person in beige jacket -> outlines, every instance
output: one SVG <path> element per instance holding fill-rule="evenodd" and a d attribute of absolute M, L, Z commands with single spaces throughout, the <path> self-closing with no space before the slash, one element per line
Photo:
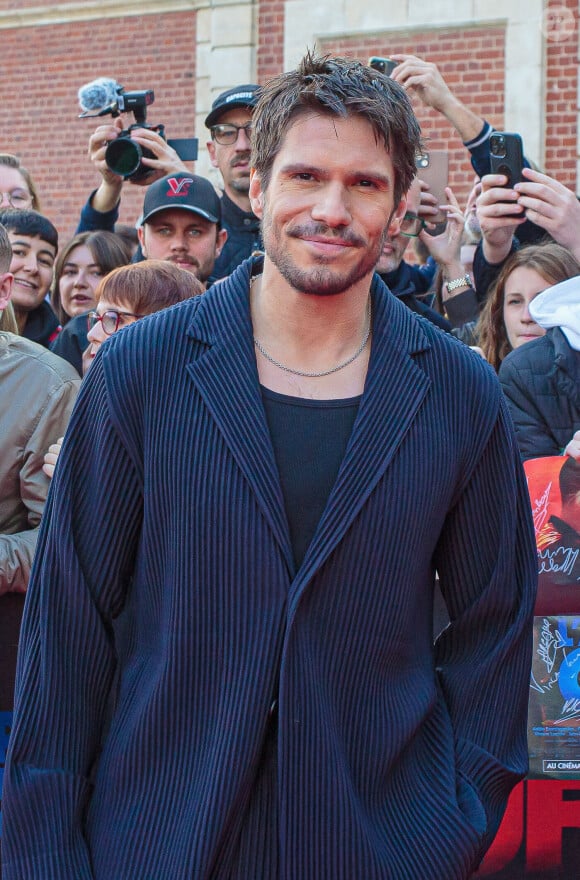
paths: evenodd
<path fill-rule="evenodd" d="M 12 253 L 11 244 L 5 229 L 0 225 L 0 567 L 0 710 L 11 708 L 12 688 L 16 647 L 24 596 L 28 583 L 42 514 L 50 481 L 42 469 L 44 454 L 49 445 L 65 432 L 80 382 L 78 375 L 72 366 L 40 345 L 18 335 L 10 303 L 12 276 L 9 270 Z"/>

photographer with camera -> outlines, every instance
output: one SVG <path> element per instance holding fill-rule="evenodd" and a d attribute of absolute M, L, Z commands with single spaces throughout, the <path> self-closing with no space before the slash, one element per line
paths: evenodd
<path fill-rule="evenodd" d="M 117 118 L 108 123 L 99 125 L 89 140 L 88 155 L 102 177 L 100 185 L 90 196 L 82 211 L 77 232 L 99 230 L 114 231 L 114 225 L 118 218 L 120 201 L 124 178 L 110 170 L 105 159 L 105 154 L 110 143 L 114 141 L 123 129 L 123 120 Z M 131 136 L 134 141 L 154 154 L 155 158 L 143 158 L 142 162 L 152 169 L 147 177 L 129 181 L 135 185 L 146 186 L 170 173 L 190 173 L 174 149 L 154 130 L 144 128 L 133 131 Z"/>
<path fill-rule="evenodd" d="M 77 233 L 98 230 L 113 231 L 118 215 L 123 183 L 127 178 L 134 185 L 147 186 L 169 174 L 191 173 L 183 160 L 196 157 L 197 141 L 188 142 L 186 151 L 182 152 L 185 141 L 171 142 L 166 140 L 163 125 L 151 126 L 146 124 L 146 110 L 154 102 L 154 94 L 151 90 L 127 92 L 114 80 L 101 78 L 79 88 L 79 101 L 83 111 L 81 118 L 108 115 L 113 116 L 112 122 L 100 124 L 89 140 L 88 155 L 103 179 L 98 188 L 92 192 L 81 212 Z M 124 120 L 119 115 L 132 111 L 136 122 L 126 129 Z M 179 142 L 182 159 L 175 147 Z"/>

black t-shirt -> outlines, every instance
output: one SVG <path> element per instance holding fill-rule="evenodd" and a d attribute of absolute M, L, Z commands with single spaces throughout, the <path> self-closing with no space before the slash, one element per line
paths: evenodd
<path fill-rule="evenodd" d="M 314 400 L 284 395 L 262 387 L 262 396 L 276 460 L 289 525 L 292 548 L 296 567 L 300 566 L 320 520 L 340 468 L 358 411 L 360 397 L 334 400 Z"/>

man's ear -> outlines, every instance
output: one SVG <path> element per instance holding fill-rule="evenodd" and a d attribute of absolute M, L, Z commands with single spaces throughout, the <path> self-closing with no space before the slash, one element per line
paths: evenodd
<path fill-rule="evenodd" d="M 4 310 L 10 301 L 12 290 L 13 275 L 9 272 L 0 274 L 0 311 Z"/>
<path fill-rule="evenodd" d="M 215 144 L 212 139 L 206 142 L 208 154 L 211 162 L 214 167 L 218 167 Z"/>
<path fill-rule="evenodd" d="M 400 233 L 401 223 L 407 209 L 407 201 L 406 196 L 403 196 L 391 216 L 387 229 L 389 235 L 394 237 Z"/>
<path fill-rule="evenodd" d="M 263 210 L 264 192 L 263 194 L 261 179 L 258 173 L 252 167 L 250 174 L 250 180 L 249 195 L 251 207 L 254 214 L 261 219 L 263 215 Z"/>
<path fill-rule="evenodd" d="M 227 240 L 228 236 L 227 230 L 223 229 L 219 229 L 217 233 L 216 240 L 216 251 L 215 255 L 216 259 L 220 256 L 222 250 Z"/>

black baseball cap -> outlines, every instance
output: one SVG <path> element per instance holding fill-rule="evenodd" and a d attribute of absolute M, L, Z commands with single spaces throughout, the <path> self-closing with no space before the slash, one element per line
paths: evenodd
<path fill-rule="evenodd" d="M 185 173 L 167 175 L 149 186 L 144 201 L 142 223 L 147 222 L 152 216 L 161 211 L 172 208 L 177 208 L 189 211 L 198 215 L 213 223 L 221 225 L 221 204 L 219 196 L 210 181 L 200 176 Z"/>
<path fill-rule="evenodd" d="M 211 110 L 205 120 L 205 127 L 210 128 L 218 122 L 219 118 L 222 114 L 230 109 L 237 107 L 244 107 L 251 108 L 255 107 L 260 95 L 260 87 L 256 84 L 243 84 L 235 87 L 223 92 L 213 101 Z"/>

